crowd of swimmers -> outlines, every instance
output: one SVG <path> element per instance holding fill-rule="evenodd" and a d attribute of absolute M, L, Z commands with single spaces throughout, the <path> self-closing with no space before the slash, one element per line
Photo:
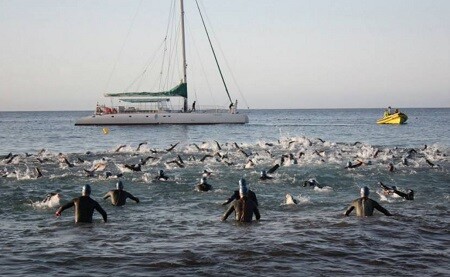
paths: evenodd
<path fill-rule="evenodd" d="M 250 222 L 254 219 L 259 220 L 261 216 L 258 207 L 258 201 L 255 192 L 249 189 L 246 180 L 243 178 L 239 180 L 239 189 L 234 191 L 233 194 L 221 205 L 226 205 L 230 204 L 226 211 L 221 218 L 222 221 L 226 220 L 234 211 L 235 214 L 235 220 L 241 222 Z M 107 214 L 98 202 L 94 200 L 90 197 L 91 191 L 91 185 L 87 184 L 82 187 L 82 192 L 81 196 L 73 199 L 64 205 L 58 208 L 54 215 L 59 217 L 63 211 L 74 206 L 75 222 L 91 223 L 93 216 L 95 210 L 102 215 L 104 222 L 107 222 Z M 389 211 L 384 208 L 377 202 L 369 197 L 370 192 L 369 187 L 365 186 L 360 189 L 360 198 L 353 200 L 348 208 L 343 215 L 348 216 L 354 209 L 357 216 L 372 216 L 375 209 L 388 216 L 392 215 Z M 130 199 L 138 203 L 140 202 L 139 198 L 124 190 L 124 186 L 122 181 L 118 181 L 115 189 L 108 191 L 103 197 L 103 199 L 110 199 L 112 205 L 117 206 L 122 206 L 126 204 L 126 200 Z M 390 195 L 395 194 L 407 200 L 414 200 L 414 191 L 409 189 L 406 193 L 398 190 L 395 186 L 389 187 L 380 182 L 379 184 L 384 195 Z M 200 179 L 200 183 L 195 186 L 198 191 L 208 191 L 212 189 L 212 185 L 208 184 L 206 176 L 211 173 L 205 171 Z M 304 182 L 303 186 L 316 186 L 321 187 L 315 179 L 310 179 Z M 169 179 L 161 170 L 156 178 L 163 180 Z M 265 171 L 261 171 L 261 180 L 264 180 L 263 176 L 267 177 Z M 290 199 L 290 202 L 297 204 L 296 199 Z"/>

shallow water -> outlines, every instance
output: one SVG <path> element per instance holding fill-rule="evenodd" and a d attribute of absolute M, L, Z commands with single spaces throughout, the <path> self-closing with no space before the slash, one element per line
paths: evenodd
<path fill-rule="evenodd" d="M 0 171 L 10 175 L 0 178 L 1 201 L 0 212 L 2 220 L 0 231 L 0 270 L 3 275 L 62 275 L 66 276 L 105 275 L 213 275 L 228 276 L 232 274 L 267 275 L 293 274 L 300 275 L 350 275 L 449 276 L 450 225 L 448 204 L 450 200 L 449 176 L 449 109 L 404 109 L 409 117 L 408 124 L 400 126 L 379 126 L 375 124 L 380 110 L 292 110 L 248 111 L 251 123 L 246 125 L 122 127 L 110 127 L 109 135 L 104 135 L 101 127 L 73 127 L 74 119 L 87 113 L 78 112 L 0 113 L 1 141 L 0 155 L 19 154 L 10 163 L 0 158 Z M 99 214 L 94 214 L 94 224 L 74 224 L 72 210 L 66 210 L 59 219 L 54 216 L 55 208 L 40 208 L 31 204 L 41 201 L 48 192 L 58 191 L 63 195 L 62 204 L 80 194 L 81 186 L 89 182 L 93 189 L 92 195 L 108 213 L 108 223 L 103 223 Z M 227 207 L 221 205 L 238 187 L 238 180 L 244 176 L 260 202 L 261 221 L 250 224 L 235 223 L 231 217 L 223 223 L 219 219 Z M 342 216 L 351 201 L 358 197 L 360 186 L 370 186 L 371 197 L 395 215 L 387 217 L 377 212 L 373 217 L 362 218 Z M 125 189 L 141 199 L 139 205 L 129 200 L 126 206 L 117 208 L 101 198 L 118 180 L 104 178 L 105 170 L 115 174 L 122 172 Z M 415 201 L 377 195 L 379 181 L 402 190 L 414 189 Z M 301 151 L 305 154 L 295 164 L 286 162 L 273 174 L 274 180 L 259 181 L 259 171 L 281 162 L 282 155 L 292 153 L 296 157 Z M 213 172 L 209 180 L 214 190 L 205 193 L 197 192 L 194 188 L 205 168 Z M 122 165 L 135 163 L 149 155 L 157 158 L 144 165 L 141 172 L 131 172 Z M 89 169 L 106 159 L 106 168 L 87 178 L 83 169 Z M 303 181 L 312 178 L 331 189 L 321 190 L 303 186 Z M 155 181 L 153 177 L 159 169 L 164 169 L 171 178 L 166 182 Z M 373 164 L 344 170 L 346 163 L 359 159 Z M 286 192 L 299 200 L 299 205 L 284 205 Z M 74 166 L 69 167 L 57 158 L 61 151 Z M 205 154 L 228 154 L 226 160 L 216 156 L 200 161 Z M 183 159 L 185 167 L 181 168 L 170 162 L 179 156 Z M 243 169 L 249 157 L 257 164 L 253 168 Z M 34 167 L 41 168 L 43 177 L 35 179 Z M 392 173 L 386 169 L 390 161 L 397 169 Z M 163 150 L 180 141 L 171 153 Z M 246 156 L 235 147 L 234 142 L 250 156 Z M 144 141 L 148 143 L 136 151 L 137 145 Z M 408 165 L 402 165 L 402 158 L 407 156 Z M 417 151 L 408 155 L 411 148 Z M 436 164 L 431 167 L 426 160 Z M 214 140 L 220 142 L 220 150 Z M 126 146 L 115 152 L 120 145 Z"/>

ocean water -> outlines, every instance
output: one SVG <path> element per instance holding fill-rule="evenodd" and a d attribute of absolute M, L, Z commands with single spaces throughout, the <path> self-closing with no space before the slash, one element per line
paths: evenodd
<path fill-rule="evenodd" d="M 0 112 L 0 155 L 17 154 L 14 159 L 0 157 L 0 191 L 2 201 L 0 207 L 0 271 L 3 276 L 50 275 L 73 276 L 112 276 L 126 275 L 141 276 L 208 275 L 228 276 L 234 274 L 254 275 L 347 276 L 363 275 L 380 276 L 450 276 L 450 222 L 449 215 L 450 193 L 449 155 L 450 151 L 450 109 L 403 109 L 409 115 L 408 124 L 397 126 L 376 125 L 375 121 L 384 111 L 376 109 L 338 109 L 334 110 L 247 110 L 251 122 L 245 125 L 108 127 L 109 133 L 105 134 L 101 127 L 74 127 L 74 120 L 91 112 Z M 258 197 L 261 220 L 250 224 L 235 223 L 231 215 L 225 223 L 219 220 L 227 207 L 221 205 L 238 187 L 239 178 L 245 178 Z M 99 202 L 108 214 L 108 223 L 103 223 L 99 214 L 94 213 L 94 224 L 74 224 L 72 209 L 67 209 L 59 219 L 53 215 L 58 206 L 80 195 L 81 187 L 87 183 L 92 185 L 92 197 Z M 367 186 L 372 190 L 369 196 L 395 215 L 390 218 L 376 211 L 373 217 L 342 216 L 353 199 L 358 198 L 361 186 Z M 125 189 L 142 200 L 138 205 L 129 199 L 125 207 L 115 207 L 101 197 L 109 190 L 114 188 L 118 178 L 106 178 L 105 172 L 122 173 Z M 379 181 L 402 190 L 412 189 L 416 192 L 414 201 L 383 195 L 378 185 Z M 207 181 L 214 186 L 211 192 L 199 192 L 194 189 L 204 169 L 213 172 Z M 259 181 L 259 172 L 277 163 L 282 165 L 272 174 L 273 180 Z M 48 192 L 58 192 L 63 196 L 59 202 L 47 204 L 40 203 Z M 123 165 L 136 163 L 151 156 L 140 172 L 132 172 Z M 156 181 L 153 177 L 162 168 L 170 178 L 167 182 Z M 304 187 L 303 182 L 314 177 L 323 187 Z M 285 197 L 288 193 L 298 200 L 298 205 L 285 205 Z M 364 165 L 354 169 L 345 169 L 347 162 L 364 161 Z M 97 164 L 104 165 L 90 177 L 84 171 L 91 169 Z M 182 158 L 183 168 L 170 161 Z M 40 169 L 43 177 L 37 178 L 35 167 Z M 244 168 L 251 158 L 255 166 Z M 392 173 L 388 169 L 389 162 L 396 168 Z M 166 150 L 177 143 L 173 151 Z M 296 159 L 287 159 L 290 153 Z M 65 156 L 71 165 L 63 162 Z"/>

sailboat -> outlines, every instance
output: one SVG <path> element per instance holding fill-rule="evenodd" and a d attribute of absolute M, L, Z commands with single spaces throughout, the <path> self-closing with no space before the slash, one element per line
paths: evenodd
<path fill-rule="evenodd" d="M 184 16 L 184 5 L 183 0 L 180 0 L 180 10 L 182 61 L 183 77 L 180 83 L 171 89 L 166 91 L 154 92 L 134 92 L 108 93 L 103 96 L 119 100 L 122 105 L 116 106 L 97 105 L 95 113 L 89 116 L 78 119 L 75 123 L 76 126 L 91 125 L 145 125 L 168 124 L 244 124 L 249 122 L 248 116 L 237 109 L 237 99 L 234 103 L 230 96 L 214 51 L 204 20 L 197 3 L 204 28 L 222 80 L 230 102 L 228 109 L 196 109 L 194 101 L 191 109 L 188 109 L 188 104 L 187 67 L 186 56 Z M 181 98 L 183 99 L 183 106 L 179 109 L 174 109 L 169 105 L 173 98 Z"/>

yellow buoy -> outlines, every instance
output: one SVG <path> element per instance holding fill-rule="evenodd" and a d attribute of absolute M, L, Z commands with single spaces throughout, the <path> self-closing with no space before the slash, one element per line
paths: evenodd
<path fill-rule="evenodd" d="M 109 129 L 105 127 L 104 129 L 103 127 L 103 132 L 106 136 L 109 132 Z"/>

